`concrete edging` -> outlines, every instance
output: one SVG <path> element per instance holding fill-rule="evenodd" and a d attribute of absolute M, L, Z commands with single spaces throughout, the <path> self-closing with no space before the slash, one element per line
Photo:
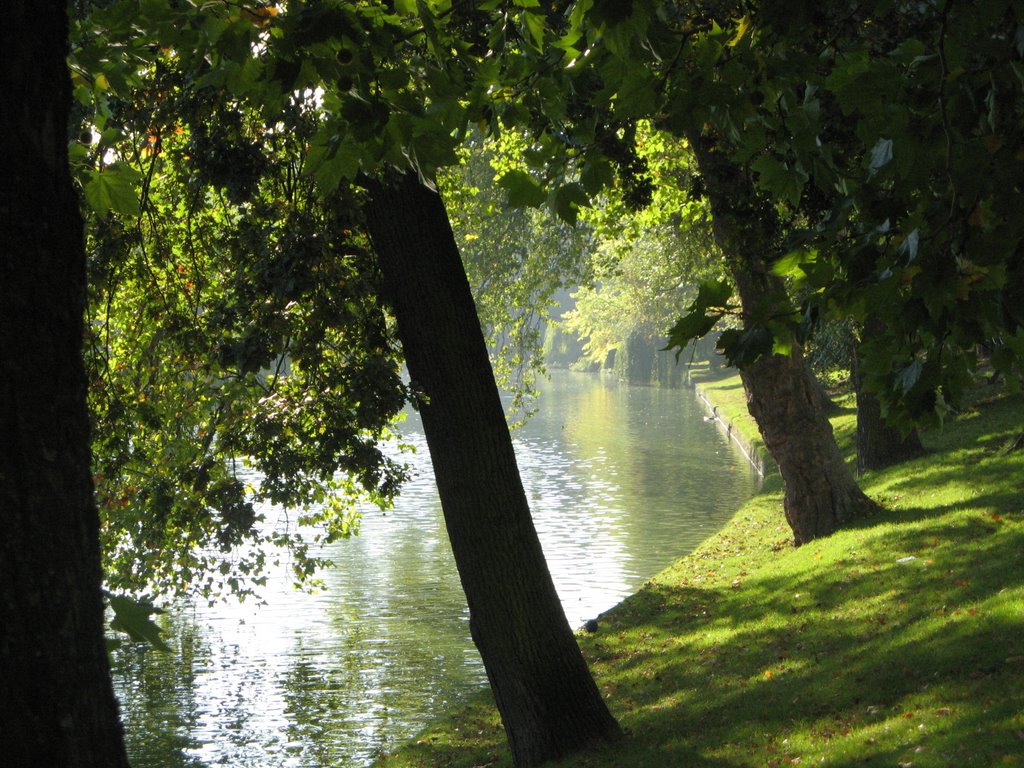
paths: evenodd
<path fill-rule="evenodd" d="M 725 435 L 727 439 L 735 443 L 748 461 L 763 480 L 767 470 L 773 465 L 763 448 L 756 446 L 736 430 L 732 423 L 721 416 L 718 411 L 718 407 L 707 396 L 699 384 L 691 384 L 697 396 L 714 421 L 721 432 Z"/>

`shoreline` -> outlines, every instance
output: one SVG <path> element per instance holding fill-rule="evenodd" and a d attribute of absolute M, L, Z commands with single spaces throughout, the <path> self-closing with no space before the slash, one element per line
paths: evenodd
<path fill-rule="evenodd" d="M 719 406 L 713 403 L 699 383 L 693 382 L 689 385 L 694 389 L 696 395 L 727 440 L 735 444 L 763 481 L 768 471 L 774 468 L 774 464 L 764 449 L 746 438 L 741 431 L 736 428 L 734 424 L 719 412 Z"/>

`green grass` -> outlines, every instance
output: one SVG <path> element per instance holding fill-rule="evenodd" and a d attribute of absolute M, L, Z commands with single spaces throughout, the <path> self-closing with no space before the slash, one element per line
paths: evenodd
<path fill-rule="evenodd" d="M 691 766 L 1024 766 L 1024 450 L 1004 450 L 1024 426 L 1024 403 L 1019 397 L 991 396 L 941 431 L 924 436 L 930 454 L 918 460 L 864 477 L 863 486 L 887 508 L 830 537 L 794 550 L 782 514 L 777 477 L 718 533 L 603 617 L 599 632 L 579 639 L 595 677 L 628 735 L 620 744 L 557 763 L 564 768 Z M 490 697 L 483 695 L 394 754 L 381 759 L 380 766 L 511 766 L 511 762 Z M 841 444 L 848 448 L 852 419 L 847 407 L 834 421 Z"/>

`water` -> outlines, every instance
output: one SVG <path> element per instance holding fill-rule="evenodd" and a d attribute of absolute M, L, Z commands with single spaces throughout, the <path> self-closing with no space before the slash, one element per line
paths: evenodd
<path fill-rule="evenodd" d="M 487 684 L 481 662 L 469 639 L 468 615 L 443 526 L 443 520 L 418 419 L 403 424 L 404 438 L 420 450 L 409 459 L 416 471 L 394 510 L 385 515 L 368 509 L 358 537 L 330 546 L 334 566 L 322 575 L 328 588 L 314 595 L 296 593 L 283 566 L 261 594 L 266 604 L 181 605 L 164 618 L 172 655 L 128 644 L 114 653 L 115 677 L 134 768 L 225 766 L 238 768 L 349 768 L 366 765 Z M 558 372 L 542 388 L 538 414 L 514 435 L 521 472 L 547 558 L 570 623 L 576 627 L 635 591 L 645 580 L 712 534 L 755 489 L 758 476 L 708 421 L 691 391 L 630 387 L 591 375 Z M 284 511 L 265 509 L 270 520 Z"/>

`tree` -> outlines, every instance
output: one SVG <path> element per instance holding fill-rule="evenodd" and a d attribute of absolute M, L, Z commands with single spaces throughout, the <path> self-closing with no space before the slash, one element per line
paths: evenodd
<path fill-rule="evenodd" d="M 914 426 L 936 423 L 963 400 L 978 364 L 976 349 L 991 338 L 995 368 L 1019 379 L 1024 335 L 1018 310 L 1021 261 L 1021 233 L 1017 218 L 1008 214 L 1020 193 L 1021 168 L 1006 120 L 1021 113 L 1020 85 L 1006 76 L 1021 64 L 1021 51 L 1004 32 L 1020 22 L 1020 4 L 994 1 L 980 15 L 954 5 L 899 3 L 849 9 L 839 4 L 796 4 L 782 13 L 776 3 L 766 2 L 736 27 L 715 77 L 737 91 L 720 99 L 713 122 L 729 138 L 734 161 L 748 165 L 787 223 L 787 237 L 772 270 L 799 285 L 801 299 L 778 305 L 775 322 L 765 326 L 772 339 L 784 339 L 802 326 L 809 333 L 824 319 L 850 318 L 871 329 L 858 348 L 857 372 L 861 450 L 867 463 L 911 456 L 919 449 L 910 434 Z"/>
<path fill-rule="evenodd" d="M 81 218 L 67 163 L 70 86 L 67 68 L 68 26 L 63 3 L 9 2 L 1 40 L 5 61 L 0 80 L 6 100 L 0 127 L 10 143 L 0 205 L 2 224 L 0 263 L 0 418 L 4 437 L 0 445 L 0 518 L 5 530 L 0 546 L 0 714 L 3 723 L 5 763 L 19 768 L 34 765 L 69 767 L 127 766 L 104 640 L 98 520 L 91 477 L 85 376 L 82 359 L 85 264 Z"/>
<path fill-rule="evenodd" d="M 322 563 L 310 553 L 310 544 L 347 535 L 355 525 L 353 500 L 366 498 L 386 506 L 405 474 L 378 446 L 405 402 L 397 343 L 378 300 L 378 270 L 358 222 L 356 203 L 340 191 L 323 201 L 311 178 L 301 176 L 303 145 L 316 125 L 308 104 L 298 98 L 285 115 L 289 130 L 266 131 L 245 108 L 221 90 L 191 88 L 185 73 L 168 61 L 133 98 L 120 97 L 108 125 L 116 120 L 120 139 L 96 142 L 79 167 L 88 201 L 96 180 L 128 170 L 151 180 L 141 198 L 113 199 L 117 209 L 90 211 L 88 233 L 90 278 L 88 351 L 98 493 L 104 512 L 103 546 L 111 590 L 246 596 L 260 587 L 268 549 L 287 549 L 297 583 L 306 581 Z M 292 521 L 258 519 L 254 502 L 269 501 L 292 510 Z M 105 166 L 99 158 L 123 157 Z"/>
<path fill-rule="evenodd" d="M 1019 382 L 1024 338 L 1020 305 L 1022 235 L 1018 217 L 1009 212 L 1019 206 L 1021 170 L 1019 131 L 1012 130 L 1023 109 L 1019 79 L 1010 74 L 1021 67 L 1022 51 L 1006 30 L 1019 27 L 1020 3 L 996 0 L 980 11 L 953 3 L 898 3 L 853 7 L 828 3 L 762 4 L 719 38 L 724 53 L 715 69 L 716 99 L 711 121 L 728 140 L 734 161 L 748 164 L 787 222 L 788 236 L 772 270 L 801 286 L 801 301 L 779 309 L 792 322 L 775 324 L 782 339 L 802 322 L 811 329 L 818 318 L 851 317 L 861 324 L 875 314 L 880 331 L 861 343 L 861 375 L 866 389 L 878 397 L 886 420 L 906 433 L 911 426 L 936 423 L 966 395 L 978 364 L 977 347 L 992 339 L 992 365 Z"/>
<path fill-rule="evenodd" d="M 881 469 L 922 455 L 925 451 L 916 428 L 906 434 L 885 420 L 879 400 L 865 385 L 861 371 L 863 364 L 859 348 L 854 353 L 852 376 L 856 398 L 857 416 L 856 442 L 857 452 L 857 473 L 862 476 L 868 470 Z M 861 337 L 881 335 L 883 330 L 876 316 L 869 315 L 864 324 Z"/>
<path fill-rule="evenodd" d="M 666 351 L 666 331 L 678 315 L 679 307 L 693 298 L 699 281 L 721 277 L 724 267 L 711 233 L 710 209 L 706 202 L 687 193 L 697 172 L 682 143 L 642 122 L 637 126 L 636 146 L 639 158 L 647 165 L 649 174 L 661 182 L 652 188 L 650 204 L 633 211 L 623 198 L 621 185 L 605 189 L 596 205 L 581 212 L 581 220 L 593 229 L 597 246 L 591 256 L 594 281 L 581 287 L 574 296 L 575 308 L 567 314 L 567 328 L 586 340 L 585 351 L 591 364 L 603 364 L 614 349 L 614 366 L 628 381 L 670 383 L 676 380 L 681 370 Z M 690 349 L 686 357 L 691 360 L 697 349 Z"/>
<path fill-rule="evenodd" d="M 420 408 L 451 544 L 470 609 L 470 630 L 482 657 L 517 766 L 534 766 L 619 735 L 619 730 L 588 671 L 559 602 L 533 524 L 469 286 L 441 198 L 409 171 L 396 177 L 370 182 L 366 209 L 368 227 L 379 258 L 414 387 L 423 394 Z"/>
<path fill-rule="evenodd" d="M 551 13 L 533 23 L 540 26 L 536 51 L 523 47 L 535 74 L 522 98 L 534 123 L 547 127 L 534 133 L 540 146 L 533 154 L 552 176 L 592 194 L 607 182 L 607 167 L 615 167 L 626 199 L 638 207 L 649 202 L 653 182 L 635 148 L 638 121 L 652 120 L 657 128 L 687 141 L 700 169 L 702 182 L 687 191 L 710 197 L 714 232 L 742 302 L 742 328 L 723 333 L 719 340 L 730 360 L 742 370 L 750 409 L 765 437 L 767 448 L 781 468 L 786 487 L 786 512 L 797 544 L 831 532 L 845 520 L 875 506 L 861 493 L 840 454 L 803 360 L 798 329 L 789 320 L 790 303 L 783 282 L 771 272 L 774 260 L 783 254 L 782 222 L 774 205 L 754 188 L 750 157 L 736 161 L 732 156 L 740 131 L 730 110 L 747 97 L 743 87 L 749 73 L 742 56 L 748 46 L 749 19 L 734 24 L 743 9 L 727 4 L 692 9 L 652 1 L 614 9 L 606 3 L 579 4 L 566 17 Z M 701 312 L 674 326 L 670 341 L 681 348 L 691 339 L 705 334 L 716 324 Z M 552 66 L 561 50 L 573 66 Z M 715 291 L 724 305 L 730 294 Z"/>
<path fill-rule="evenodd" d="M 729 265 L 742 305 L 744 328 L 729 333 L 738 341 L 731 354 L 740 369 L 750 411 L 756 420 L 766 446 L 779 467 L 784 483 L 784 511 L 798 545 L 833 532 L 847 521 L 876 507 L 859 489 L 838 448 L 798 340 L 790 340 L 788 349 L 780 349 L 763 329 L 766 320 L 772 318 L 789 300 L 782 280 L 771 272 L 766 256 L 778 252 L 778 232 L 770 205 L 758 197 L 748 176 L 705 136 L 695 135 L 690 138 L 711 199 L 716 239 Z"/>
<path fill-rule="evenodd" d="M 513 450 L 463 268 L 441 200 L 416 180 L 457 159 L 454 148 L 487 89 L 485 48 L 479 47 L 497 20 L 472 9 L 403 3 L 395 14 L 386 4 L 289 5 L 286 13 L 224 10 L 224 15 L 196 16 L 180 7 L 157 19 L 131 17 L 129 35 L 147 72 L 177 76 L 150 91 L 159 100 L 177 88 L 198 99 L 211 88 L 231 131 L 212 154 L 223 174 L 210 185 L 244 208 L 239 217 L 245 222 L 262 202 L 282 207 L 283 200 L 260 200 L 260 183 L 240 184 L 232 156 L 257 161 L 258 146 L 244 129 L 251 121 L 264 136 L 294 129 L 287 106 L 302 98 L 317 105 L 315 130 L 302 143 L 303 177 L 315 181 L 324 203 L 342 217 L 349 215 L 348 196 L 356 180 L 371 190 L 365 209 L 412 376 L 424 395 L 421 405 L 452 542 L 471 609 L 473 634 L 485 663 L 518 765 L 534 765 L 618 734 L 618 726 L 607 709 L 579 651 L 550 580 L 516 468 Z M 241 336 L 227 351 L 242 373 L 253 373 L 275 355 L 289 351 L 266 340 L 269 330 L 286 337 L 278 327 L 239 328 L 204 307 L 191 315 L 214 319 L 197 330 L 218 339 Z M 264 266 L 246 291 L 246 306 L 270 307 L 269 319 L 284 323 L 281 313 L 313 303 Z M 365 437 L 366 424 L 322 424 L 303 400 L 296 415 L 301 439 L 327 445 L 329 458 Z M 252 439 L 246 442 L 215 441 L 220 448 L 251 447 L 257 460 L 276 461 L 279 444 Z M 374 386 L 356 380 L 343 404 L 359 417 L 361 406 L 375 396 Z M 209 118 L 181 126 L 185 136 L 212 138 L 219 122 Z M 147 24 L 175 39 L 174 47 L 158 48 L 145 44 Z M 341 467 L 351 471 L 366 463 L 365 452 L 342 453 Z M 201 238 L 180 249 L 186 271 Z M 124 14 L 114 5 L 106 18 L 124 32 Z M 214 364 L 206 375 L 213 382 L 223 381 L 225 371 Z M 303 470 L 301 455 L 278 477 Z M 279 238 L 258 239 L 273 256 Z M 397 186 L 386 181 L 396 167 L 402 170 Z M 357 221 L 343 236 L 359 240 Z M 233 260 L 218 265 L 222 273 L 238 266 Z M 159 244 L 175 249 L 174 237 Z M 199 348 L 218 348 L 207 339 Z"/>

